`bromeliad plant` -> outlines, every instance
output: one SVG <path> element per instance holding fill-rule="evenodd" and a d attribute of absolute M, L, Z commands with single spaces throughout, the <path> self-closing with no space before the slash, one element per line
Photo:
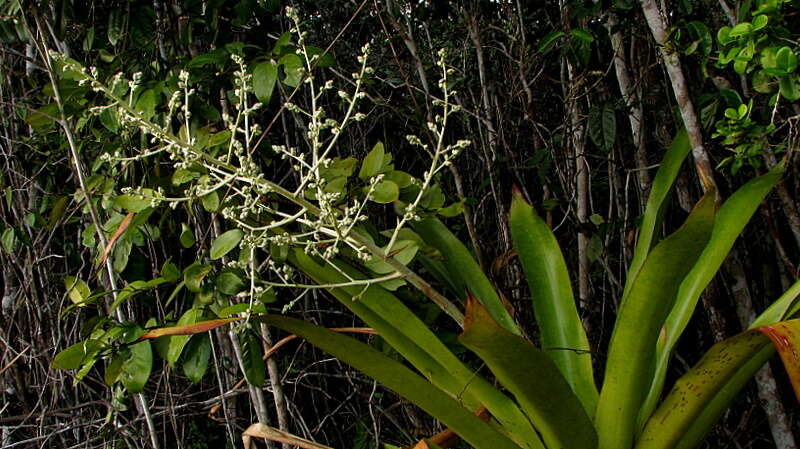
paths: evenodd
<path fill-rule="evenodd" d="M 772 338 L 787 363 L 793 363 L 791 353 L 796 344 L 797 321 L 778 322 L 800 310 L 794 299 L 800 294 L 800 281 L 754 321 L 748 331 L 717 344 L 662 397 L 666 368 L 678 337 L 685 328 L 700 295 L 718 269 L 755 210 L 781 177 L 782 167 L 748 182 L 717 209 L 714 191 L 706 193 L 680 228 L 659 242 L 657 234 L 668 194 L 689 148 L 685 135 L 679 135 L 666 155 L 653 186 L 610 343 L 601 388 L 596 387 L 591 350 L 577 311 L 566 265 L 553 233 L 519 192 L 515 192 L 510 213 L 511 233 L 530 287 L 540 338 L 540 346 L 525 340 L 491 284 L 468 251 L 438 219 L 430 218 L 412 224 L 424 243 L 440 251 L 441 261 L 419 256 L 432 273 L 455 291 L 465 289 L 473 294 L 466 301 L 466 320 L 458 341 L 482 359 L 506 394 L 464 365 L 397 297 L 379 285 L 330 287 L 330 293 L 372 327 L 414 367 L 415 371 L 358 341 L 289 317 L 266 315 L 257 320 L 295 333 L 406 397 L 451 428 L 465 440 L 477 448 L 695 448 L 739 390 L 774 352 L 768 337 Z M 290 257 L 292 264 L 322 285 L 341 285 L 348 277 L 362 279 L 366 275 L 343 260 L 322 261 L 296 250 Z M 493 420 L 487 424 L 471 413 L 485 406 Z"/>
<path fill-rule="evenodd" d="M 780 169 L 750 181 L 717 209 L 712 191 L 699 202 L 682 227 L 658 243 L 656 234 L 668 191 L 689 148 L 684 136 L 678 137 L 664 160 L 650 198 L 610 345 L 601 390 L 595 386 L 590 347 L 578 316 L 565 263 L 553 233 L 520 194 L 515 192 L 510 215 L 511 232 L 531 289 L 534 310 L 540 332 L 540 347 L 524 339 L 489 282 L 463 245 L 435 218 L 413 224 L 422 239 L 442 253 L 443 261 L 424 260 L 441 279 L 457 289 L 464 287 L 475 296 L 467 299 L 465 329 L 458 340 L 486 363 L 493 375 L 514 400 L 463 365 L 401 301 L 380 286 L 330 288 L 331 293 L 378 332 L 416 368 L 417 372 L 352 339 L 288 317 L 266 316 L 258 319 L 299 335 L 385 384 L 441 420 L 468 442 L 478 448 L 658 448 L 695 447 L 742 386 L 772 353 L 767 337 L 754 329 L 715 345 L 699 363 L 683 376 L 660 404 L 665 368 L 675 343 L 703 291 L 760 202 L 780 178 Z M 298 251 L 292 257 L 292 263 L 320 284 L 337 284 L 344 280 L 338 270 L 359 278 L 364 276 L 342 260 L 324 264 Z M 794 299 L 800 291 L 798 283 L 752 324 L 772 336 L 785 327 L 767 326 L 795 313 Z M 489 409 L 495 425 L 484 423 L 471 413 L 481 405 Z M 795 321 L 779 325 L 794 328 Z"/>

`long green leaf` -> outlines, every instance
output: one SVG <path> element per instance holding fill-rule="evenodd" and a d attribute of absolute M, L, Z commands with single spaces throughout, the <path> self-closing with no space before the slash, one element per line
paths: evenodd
<path fill-rule="evenodd" d="M 594 380 L 590 347 L 577 310 L 565 261 L 557 240 L 547 224 L 524 199 L 520 191 L 515 188 L 509 218 L 511 234 L 531 292 L 536 321 L 540 331 L 540 341 L 542 349 L 555 363 L 577 396 L 589 416 L 593 417 L 597 406 L 598 392 Z"/>
<path fill-rule="evenodd" d="M 744 386 L 768 360 L 775 352 L 774 346 L 769 345 L 749 354 L 750 359 L 743 364 L 719 389 L 712 399 L 706 402 L 700 412 L 691 421 L 680 440 L 675 446 L 676 449 L 692 449 L 698 446 L 708 432 L 727 409 Z M 794 315 L 800 307 L 794 301 L 800 292 L 800 280 L 791 287 L 749 326 L 750 330 L 767 324 L 771 324 Z"/>
<path fill-rule="evenodd" d="M 496 389 L 483 378 L 470 370 L 442 343 L 436 335 L 393 294 L 376 285 L 365 288 L 362 284 L 328 289 L 334 297 L 375 330 L 396 350 L 436 386 L 456 397 L 468 408 L 474 409 L 483 404 L 503 426 L 503 430 L 522 447 L 539 448 L 543 447 L 530 423 L 511 399 Z M 341 284 L 349 281 L 339 270 L 344 272 L 353 279 L 364 279 L 363 274 L 343 263 L 338 263 L 338 270 L 330 265 L 324 266 L 320 265 L 302 251 L 290 252 L 289 261 L 319 284 Z"/>
<path fill-rule="evenodd" d="M 491 316 L 488 311 L 470 296 L 467 300 L 467 308 L 464 331 L 458 339 L 481 358 L 495 375 L 501 384 L 511 392 L 533 423 L 548 448 L 593 449 L 597 447 L 597 436 L 591 421 L 580 402 L 550 357 L 528 341 L 500 326 Z"/>
<path fill-rule="evenodd" d="M 471 445 L 480 449 L 520 449 L 517 445 L 486 423 L 482 421 L 449 395 L 440 390 L 402 364 L 382 354 L 373 348 L 354 339 L 302 321 L 286 317 L 270 315 L 254 319 L 298 335 L 325 351 L 376 380 L 418 406 L 450 428 Z"/>
<path fill-rule="evenodd" d="M 430 245 L 440 251 L 444 259 L 444 264 L 449 274 L 460 288 L 468 290 L 470 294 L 476 297 L 489 311 L 495 320 L 512 333 L 519 335 L 520 331 L 495 290 L 493 286 L 469 251 L 447 227 L 439 220 L 435 218 L 430 218 L 413 224 L 414 230 Z"/>
<path fill-rule="evenodd" d="M 798 280 L 779 298 L 754 320 L 749 327 L 749 329 L 755 328 L 770 324 L 789 318 L 797 310 L 798 306 L 796 300 L 800 294 L 800 280 Z"/>
<path fill-rule="evenodd" d="M 656 231 L 660 228 L 660 224 L 667 204 L 667 199 L 683 162 L 691 149 L 686 131 L 682 129 L 674 138 L 662 161 L 651 187 L 646 206 L 633 257 L 628 272 L 627 280 L 623 294 L 623 302 L 655 242 Z"/>
<path fill-rule="evenodd" d="M 672 449 L 683 439 L 695 421 L 702 417 L 703 412 L 721 389 L 734 380 L 733 387 L 740 386 L 749 378 L 737 373 L 750 362 L 761 360 L 756 357 L 769 343 L 769 338 L 755 330 L 751 330 L 716 344 L 704 355 L 700 361 L 678 380 L 672 390 L 647 423 L 635 449 Z"/>
<path fill-rule="evenodd" d="M 774 346 L 766 345 L 755 353 L 727 380 L 714 397 L 703 405 L 702 411 L 694 416 L 689 422 L 688 428 L 684 426 L 685 430 L 680 440 L 673 448 L 678 449 L 694 449 L 699 445 L 714 425 L 730 406 L 735 398 L 744 387 L 775 353 Z"/>
<path fill-rule="evenodd" d="M 603 386 L 600 395 L 596 419 L 601 449 L 626 449 L 631 447 L 636 430 L 636 421 L 639 409 L 650 384 L 656 344 L 661 326 L 670 311 L 681 281 L 700 255 L 711 234 L 715 213 L 715 192 L 710 191 L 695 207 L 683 226 L 656 246 L 647 259 L 632 286 L 627 300 L 620 307 L 610 344 Z"/>
<path fill-rule="evenodd" d="M 655 407 L 662 392 L 670 356 L 673 349 L 695 309 L 700 296 L 719 269 L 739 236 L 759 205 L 780 179 L 783 171 L 780 167 L 750 181 L 734 193 L 721 207 L 718 213 L 708 245 L 681 284 L 675 303 L 664 325 L 665 330 L 663 339 L 659 340 L 656 351 L 655 370 L 652 383 L 639 417 L 640 429 Z"/>

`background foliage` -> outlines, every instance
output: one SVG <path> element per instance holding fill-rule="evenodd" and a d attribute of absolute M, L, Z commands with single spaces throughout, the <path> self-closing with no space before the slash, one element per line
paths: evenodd
<path fill-rule="evenodd" d="M 530 337 L 537 338 L 522 270 L 514 256 L 507 217 L 514 184 L 542 213 L 563 247 L 592 351 L 603 360 L 655 167 L 684 121 L 662 58 L 664 49 L 679 54 L 718 190 L 725 197 L 796 147 L 798 83 L 796 1 L 683 1 L 669 5 L 667 42 L 656 44 L 637 2 L 427 2 L 326 0 L 293 4 L 304 35 L 289 32 L 295 25 L 281 1 L 79 1 L 4 2 L 0 8 L 0 109 L 0 149 L 3 155 L 0 255 L 3 272 L 2 331 L 3 446 L 17 447 L 42 445 L 148 447 L 148 413 L 161 447 L 218 447 L 238 440 L 242 429 L 259 419 L 283 420 L 292 433 L 336 447 L 374 447 L 376 441 L 404 445 L 440 429 L 424 413 L 374 382 L 307 345 L 291 342 L 264 369 L 259 333 L 271 345 L 284 335 L 253 326 L 235 331 L 223 326 L 206 335 L 170 337 L 125 348 L 151 327 L 199 322 L 202 310 L 233 314 L 254 305 L 329 327 L 358 329 L 363 323 L 284 264 L 294 242 L 271 238 L 268 256 L 254 270 L 246 253 L 248 241 L 230 225 L 234 210 L 280 210 L 284 205 L 267 191 L 213 190 L 214 175 L 199 162 L 176 167 L 162 139 L 152 139 L 137 119 L 155 123 L 213 155 L 232 154 L 281 184 L 301 189 L 313 204 L 355 201 L 370 219 L 368 233 L 394 229 L 399 218 L 391 202 L 419 200 L 418 214 L 440 217 L 469 247 Z M 722 271 L 702 297 L 703 314 L 695 316 L 667 377 L 676 378 L 716 341 L 737 332 L 796 279 L 800 235 L 796 169 L 790 159 L 783 182 L 761 207 Z M 754 385 L 708 438 L 707 448 L 745 441 L 752 447 L 794 447 L 776 437 L 797 431 L 797 414 L 759 396 Z M 328 117 L 343 123 L 358 82 L 364 94 L 331 154 L 335 162 L 312 176 L 295 157 L 314 142 L 305 112 L 323 104 Z M 53 355 L 98 331 L 118 347 L 101 370 L 51 371 Z M 456 351 L 457 326 L 423 295 L 397 285 L 397 294 Z M 702 194 L 703 181 L 687 163 L 679 173 L 676 203 L 666 213 L 664 229 L 674 230 Z M 462 109 L 448 114 L 442 157 L 435 166 L 423 147 L 439 149 L 436 122 L 444 95 L 439 49 L 445 49 L 450 101 Z M 433 249 L 406 243 L 404 259 L 430 280 L 434 267 L 415 255 L 437 260 Z M 247 114 L 243 149 L 232 144 L 230 123 L 257 101 L 263 104 Z M 322 97 L 316 98 L 304 87 L 309 61 Z M 263 395 L 236 384 L 244 371 L 250 383 L 271 385 Z M 259 272 L 258 301 L 251 303 L 243 292 L 253 292 L 247 273 Z M 388 240 L 414 242 L 413 234 L 389 234 L 386 249 L 397 250 Z M 395 356 L 379 337 L 364 337 L 374 347 Z M 269 394 L 285 397 L 282 419 Z M 777 374 L 778 398 L 790 389 Z M 158 199 L 187 197 L 174 208 Z M 375 276 L 392 272 L 375 260 Z M 99 83 L 85 83 L 80 66 Z M 50 60 L 48 49 L 71 58 Z M 109 107 L 114 96 L 129 108 Z"/>

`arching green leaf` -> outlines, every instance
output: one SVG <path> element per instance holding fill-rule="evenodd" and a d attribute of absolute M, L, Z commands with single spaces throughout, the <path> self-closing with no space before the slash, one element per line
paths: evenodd
<path fill-rule="evenodd" d="M 650 375 L 655 358 L 656 343 L 662 324 L 671 310 L 681 282 L 701 253 L 711 235 L 715 214 L 715 192 L 711 189 L 694 208 L 684 225 L 656 246 L 648 257 L 634 282 L 627 299 L 620 307 L 609 347 L 603 386 L 601 391 L 595 420 L 599 435 L 600 449 L 615 449 L 631 447 L 637 428 L 637 417 L 651 381 Z"/>
<path fill-rule="evenodd" d="M 576 307 L 566 263 L 557 241 L 547 224 L 524 199 L 520 191 L 515 189 L 510 212 L 509 221 L 513 241 L 529 285 L 537 325 L 540 331 L 541 349 L 552 359 L 583 405 L 587 414 L 593 418 L 597 403 L 598 393 L 594 380 L 590 347 Z"/>
<path fill-rule="evenodd" d="M 415 404 L 453 430 L 465 441 L 477 448 L 484 449 L 519 449 L 519 446 L 478 418 L 470 411 L 465 409 L 451 396 L 432 386 L 429 382 L 400 363 L 382 354 L 376 350 L 354 339 L 299 320 L 273 315 L 255 318 L 265 323 L 301 336 L 316 346 L 375 379 Z"/>

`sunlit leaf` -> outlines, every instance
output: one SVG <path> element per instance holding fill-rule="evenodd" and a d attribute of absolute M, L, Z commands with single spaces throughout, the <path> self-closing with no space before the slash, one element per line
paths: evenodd
<path fill-rule="evenodd" d="M 184 248 L 188 248 L 192 247 L 195 243 L 195 238 L 194 234 L 191 229 L 186 223 L 182 223 L 181 226 L 182 230 L 179 236 L 179 240 L 181 244 Z"/>
<path fill-rule="evenodd" d="M 169 331 L 162 331 L 163 333 L 158 333 L 159 329 L 151 330 L 141 338 L 155 338 L 164 335 L 170 335 L 167 355 L 166 359 L 170 366 L 174 366 L 179 359 L 183 350 L 189 339 L 191 334 L 204 331 L 203 329 L 195 332 L 196 328 L 189 327 L 200 321 L 202 316 L 202 310 L 195 308 L 191 308 L 182 315 L 175 326 L 173 333 L 166 333 Z"/>
<path fill-rule="evenodd" d="M 384 204 L 396 201 L 399 197 L 399 188 L 394 182 L 386 180 L 382 180 L 375 185 L 371 197 L 372 200 L 378 203 Z"/>
<path fill-rule="evenodd" d="M 372 149 L 367 155 L 363 161 L 358 176 L 363 180 L 367 180 L 379 173 L 382 166 L 384 155 L 384 146 L 382 142 L 377 142 Z"/>
<path fill-rule="evenodd" d="M 213 268 L 209 265 L 195 263 L 184 270 L 184 281 L 186 286 L 189 291 L 196 293 L 201 290 L 203 280 Z"/>
<path fill-rule="evenodd" d="M 78 306 L 85 305 L 85 303 L 91 295 L 91 290 L 86 282 L 78 278 L 71 276 L 67 276 L 64 282 L 68 292 L 68 296 L 73 303 Z"/>

